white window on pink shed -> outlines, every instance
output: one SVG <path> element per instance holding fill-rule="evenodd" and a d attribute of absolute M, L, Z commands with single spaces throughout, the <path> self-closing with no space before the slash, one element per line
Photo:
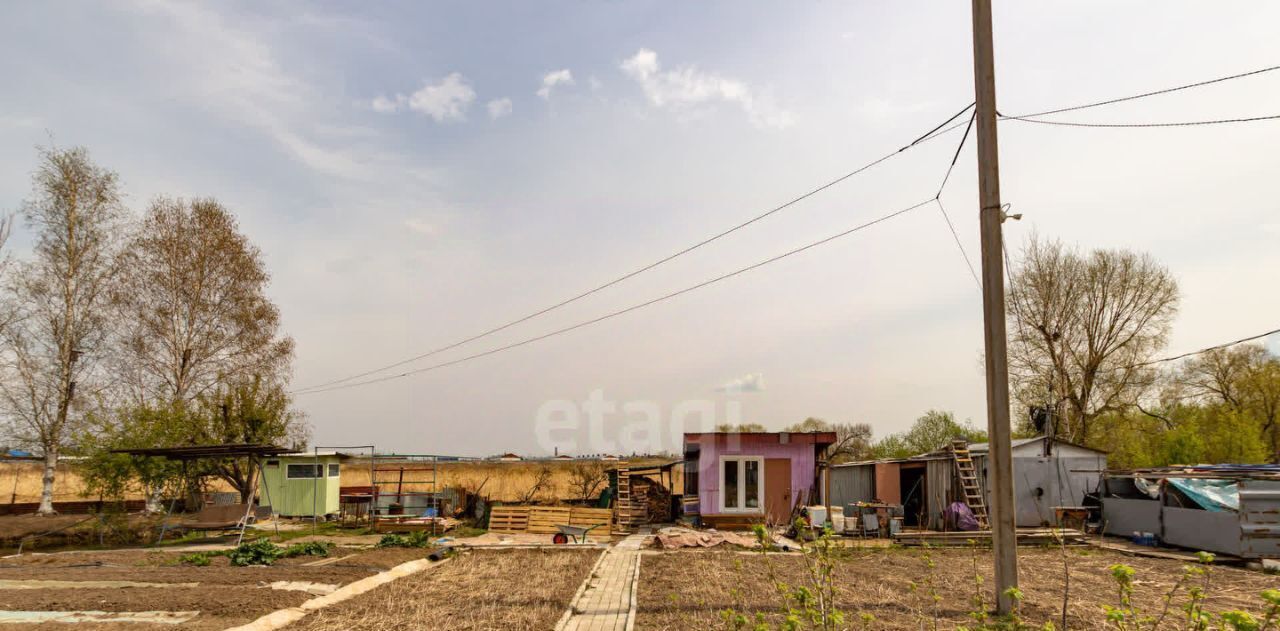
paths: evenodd
<path fill-rule="evenodd" d="M 762 511 L 764 503 L 763 457 L 755 456 L 721 456 L 719 464 L 719 510 L 724 513 L 757 513 Z"/>

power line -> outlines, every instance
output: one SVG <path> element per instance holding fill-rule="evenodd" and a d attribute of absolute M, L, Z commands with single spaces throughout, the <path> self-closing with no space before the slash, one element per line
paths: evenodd
<path fill-rule="evenodd" d="M 1114 369 L 1112 370 L 1118 370 L 1143 367 L 1151 365 L 1170 362 L 1228 347 L 1259 339 L 1275 334 L 1280 333 L 1280 327 L 1266 332 L 1247 337 L 1179 355 L 1158 359 Z"/>
<path fill-rule="evenodd" d="M 1167 88 L 1145 93 L 1074 106 L 1015 116 L 1011 116 L 1007 118 L 1027 118 L 1038 117 L 1065 112 L 1086 109 L 1154 96 L 1190 89 L 1278 70 L 1280 66 L 1272 66 L 1252 71 L 1169 88 Z"/>
<path fill-rule="evenodd" d="M 936 203 L 971 274 L 980 292 L 982 288 L 981 282 L 970 259 L 946 210 L 940 199 L 942 193 L 956 164 L 976 118 L 976 112 L 969 120 L 964 134 L 958 146 L 941 184 L 933 201 Z"/>
<path fill-rule="evenodd" d="M 934 139 L 962 126 L 971 125 L 972 121 L 950 124 L 973 107 L 972 103 L 928 132 L 893 152 L 866 164 L 748 220 L 663 258 L 596 287 L 507 323 L 458 341 L 394 363 L 339 379 L 295 390 L 295 394 L 327 388 L 398 367 L 441 353 L 499 332 L 577 301 L 648 271 L 751 225 L 861 173 L 913 147 Z M 1279 116 L 1172 123 L 1122 124 L 1097 124 L 1034 120 L 1030 117 L 1035 117 L 1108 105 L 1212 84 L 1278 70 L 1280 66 L 1273 66 L 1244 73 L 1108 100 L 1017 116 L 1001 116 L 1004 118 L 1036 123 L 1083 127 L 1160 127 L 1205 125 L 1270 120 Z M 972 274 L 976 277 L 971 263 L 940 200 L 942 189 L 948 181 L 956 161 L 955 157 L 934 200 L 938 205 Z"/>
<path fill-rule="evenodd" d="M 971 130 L 974 122 L 976 118 L 976 114 L 971 116 L 967 124 L 965 131 L 949 165 L 935 197 L 940 197 L 949 179 Z"/>
<path fill-rule="evenodd" d="M 463 339 L 397 362 L 346 377 L 298 389 L 292 393 L 297 394 L 308 390 L 319 389 L 365 377 L 430 357 L 502 331 L 575 302 L 655 268 L 749 226 L 870 169 L 918 145 L 923 144 L 948 133 L 960 125 L 943 128 L 973 107 L 971 103 L 929 131 L 896 150 L 810 190 L 786 202 L 692 245 L 621 276 L 571 297 L 501 325 Z"/>
<path fill-rule="evenodd" d="M 443 368 L 530 344 L 610 319 L 662 302 L 753 270 L 836 240 L 917 209 L 936 200 L 929 199 L 863 223 L 841 232 L 739 269 L 641 303 L 621 309 L 547 333 L 457 359 L 400 373 L 352 383 L 337 384 L 326 388 L 315 388 L 297 394 L 313 394 L 363 386 L 406 377 Z"/>
<path fill-rule="evenodd" d="M 941 212 L 960 252 L 980 292 L 982 288 L 981 282 L 972 264 L 953 224 L 939 197 L 935 197 L 934 201 Z"/>
<path fill-rule="evenodd" d="M 1134 369 L 1158 364 L 1171 362 L 1256 340 L 1280 333 L 1280 327 L 1269 331 L 1197 350 L 1158 359 L 1106 369 L 1100 372 L 1111 372 Z M 1021 330 L 1024 322 L 1021 312 L 1021 303 L 1018 292 L 1014 290 L 1011 294 L 1015 316 L 1018 321 L 1018 325 Z M 1003 249 L 1007 276 L 1010 284 L 1013 285 L 1012 266 L 1007 249 Z"/>
<path fill-rule="evenodd" d="M 1001 115 L 1002 119 L 1047 125 L 1100 128 L 1150 128 L 1204 126 L 1211 125 L 1255 122 L 1280 119 L 1280 115 L 1272 115 L 1242 118 L 1152 123 L 1092 123 L 1069 121 L 1056 121 L 1035 119 L 1026 117 Z"/>

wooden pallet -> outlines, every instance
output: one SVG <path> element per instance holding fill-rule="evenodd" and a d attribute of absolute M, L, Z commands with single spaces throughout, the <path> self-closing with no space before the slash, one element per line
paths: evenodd
<path fill-rule="evenodd" d="M 529 514 L 527 532 L 541 534 L 553 534 L 559 531 L 557 526 L 571 523 L 571 507 L 531 507 Z"/>
<path fill-rule="evenodd" d="M 489 524 L 489 530 L 493 532 L 508 533 L 519 533 L 528 531 L 530 507 L 526 506 L 496 506 L 491 509 Z"/>
<path fill-rule="evenodd" d="M 490 532 L 515 534 L 520 533 L 543 534 L 551 535 L 559 532 L 558 525 L 587 526 L 600 526 L 590 533 L 589 537 L 594 540 L 608 539 L 609 533 L 609 526 L 614 512 L 610 509 L 558 506 L 553 507 L 535 506 L 498 506 L 491 509 L 489 528 Z"/>

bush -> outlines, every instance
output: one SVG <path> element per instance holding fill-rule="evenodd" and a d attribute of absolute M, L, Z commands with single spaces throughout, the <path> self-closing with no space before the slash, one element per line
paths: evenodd
<path fill-rule="evenodd" d="M 278 546 L 265 539 L 261 539 L 250 543 L 245 543 L 226 553 L 232 566 L 271 565 L 277 559 L 283 556 L 285 551 Z"/>
<path fill-rule="evenodd" d="M 179 557 L 178 562 L 183 565 L 200 566 L 209 566 L 213 556 L 220 556 L 218 552 L 196 552 Z"/>
<path fill-rule="evenodd" d="M 315 541 L 309 542 L 299 543 L 291 545 L 284 550 L 281 556 L 284 558 L 290 558 L 300 556 L 316 556 L 327 557 L 330 553 L 331 544 Z"/>
<path fill-rule="evenodd" d="M 430 545 L 430 541 L 425 531 L 415 531 L 406 536 L 393 533 L 385 534 L 375 547 L 380 548 L 424 548 Z"/>

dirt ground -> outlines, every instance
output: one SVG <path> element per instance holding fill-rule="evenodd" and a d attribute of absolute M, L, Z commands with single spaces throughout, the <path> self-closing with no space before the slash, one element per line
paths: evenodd
<path fill-rule="evenodd" d="M 763 611 L 776 625 L 781 601 L 770 575 L 793 586 L 803 584 L 802 558 L 795 555 L 760 555 L 697 550 L 644 554 L 641 566 L 636 630 L 727 628 L 721 612 L 728 609 L 752 615 Z M 863 612 L 875 616 L 875 629 L 915 629 L 931 627 L 934 617 L 926 555 L 934 562 L 933 581 L 939 598 L 937 610 L 938 628 L 948 629 L 970 623 L 977 574 L 983 574 L 988 603 L 992 592 L 990 551 L 979 552 L 977 571 L 974 567 L 974 551 L 958 549 L 888 549 L 877 551 L 851 551 L 848 558 L 839 562 L 837 571 L 838 605 L 845 613 L 852 629 Z M 1070 579 L 1069 627 L 1075 629 L 1104 628 L 1102 604 L 1115 604 L 1116 590 L 1108 566 L 1122 562 L 1136 569 L 1134 602 L 1143 613 L 1158 616 L 1165 595 L 1182 573 L 1182 563 L 1172 560 L 1141 558 L 1090 548 L 1072 548 L 1067 551 Z M 1019 579 L 1024 596 L 1021 619 L 1037 627 L 1049 620 L 1060 628 L 1064 575 L 1062 551 L 1053 549 L 1019 548 Z M 1242 569 L 1213 566 L 1207 609 L 1215 612 L 1240 608 L 1258 614 L 1263 608 L 1258 594 L 1264 589 L 1280 587 L 1280 577 Z M 1180 628 L 1172 619 L 1185 599 L 1185 590 L 1174 598 L 1174 610 L 1162 628 Z"/>
<path fill-rule="evenodd" d="M 146 583 L 199 583 L 195 586 L 106 588 L 90 587 L 0 590 L 0 609 L 31 611 L 201 611 L 199 616 L 178 626 L 183 629 L 221 629 L 248 622 L 274 610 L 297 605 L 315 596 L 302 592 L 269 589 L 268 584 L 277 581 L 303 581 L 341 586 L 413 559 L 425 558 L 426 549 L 370 549 L 336 548 L 329 557 L 299 557 L 279 560 L 271 567 L 233 567 L 225 557 L 212 557 L 209 567 L 180 566 L 181 552 L 138 550 L 43 554 L 32 554 L 0 559 L 0 580 L 127 581 Z M 69 624 L 46 623 L 33 628 L 90 631 L 171 627 L 151 624 Z M 307 565 L 332 560 L 322 565 Z"/>
<path fill-rule="evenodd" d="M 428 630 L 551 629 L 570 604 L 571 599 L 601 553 L 597 550 L 551 549 L 470 550 L 439 566 L 380 587 L 368 593 L 317 612 L 289 627 L 289 631 Z"/>

